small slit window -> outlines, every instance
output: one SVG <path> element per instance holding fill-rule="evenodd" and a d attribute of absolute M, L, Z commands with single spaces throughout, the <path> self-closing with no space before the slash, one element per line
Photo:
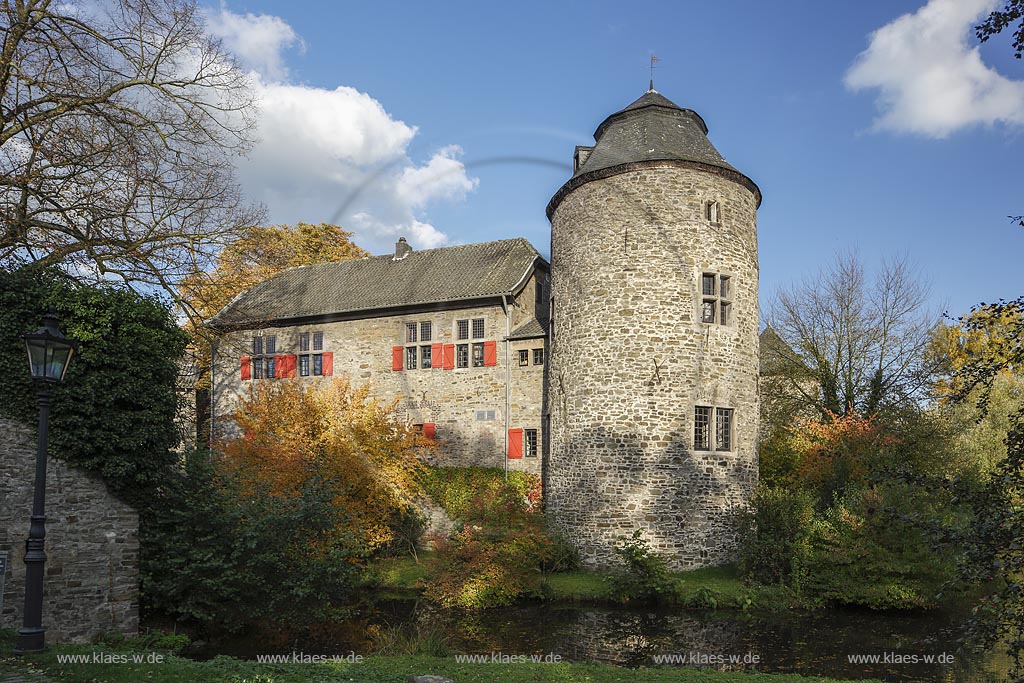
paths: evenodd
<path fill-rule="evenodd" d="M 706 203 L 706 215 L 708 222 L 712 225 L 720 225 L 720 205 L 718 201 L 711 200 Z"/>

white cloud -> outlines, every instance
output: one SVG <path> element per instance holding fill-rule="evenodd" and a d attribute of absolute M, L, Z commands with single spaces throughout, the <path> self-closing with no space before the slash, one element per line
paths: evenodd
<path fill-rule="evenodd" d="M 874 123 L 875 129 L 943 138 L 959 129 L 978 124 L 1024 124 L 1024 82 L 1006 78 L 983 63 L 978 46 L 970 47 L 974 25 L 999 4 L 999 0 L 931 0 L 915 13 L 901 16 L 871 34 L 868 48 L 859 55 L 845 76 L 845 85 L 851 90 L 878 89 L 877 103 L 879 114 Z"/>
<path fill-rule="evenodd" d="M 303 50 L 305 46 L 292 27 L 280 18 L 272 15 L 237 14 L 232 12 L 222 3 L 218 11 L 206 9 L 207 28 L 213 35 L 221 39 L 226 49 L 233 53 L 246 68 L 254 70 L 264 78 L 273 81 L 284 81 L 289 74 L 284 62 L 283 51 L 296 45 Z"/>
<path fill-rule="evenodd" d="M 381 103 L 368 94 L 346 86 L 328 89 L 290 82 L 283 52 L 301 41 L 288 24 L 276 16 L 231 13 L 223 4 L 209 25 L 253 72 L 252 81 L 260 100 L 259 143 L 239 165 L 239 178 L 250 197 L 267 205 L 270 223 L 334 222 L 354 232 L 356 243 L 372 251 L 390 251 L 397 236 L 406 236 L 414 249 L 447 245 L 449 237 L 426 221 L 422 211 L 435 202 L 460 202 L 479 182 L 467 175 L 458 145 L 439 148 L 425 163 L 416 164 L 409 158 L 408 148 L 419 129 L 391 116 Z"/>

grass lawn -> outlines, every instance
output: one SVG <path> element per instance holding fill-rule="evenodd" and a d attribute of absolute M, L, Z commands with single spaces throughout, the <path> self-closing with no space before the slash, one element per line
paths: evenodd
<path fill-rule="evenodd" d="M 785 609 L 799 606 L 795 598 L 782 588 L 763 586 L 750 587 L 744 584 L 733 566 L 704 568 L 675 574 L 676 579 L 682 582 L 681 598 L 684 606 L 725 609 L 749 608 L 772 609 Z M 595 572 L 578 571 L 550 574 L 544 578 L 552 601 L 568 602 L 604 602 L 615 601 L 607 575 Z M 424 578 L 430 554 L 421 554 L 418 565 L 412 557 L 391 558 L 379 561 L 371 567 L 367 582 L 378 587 L 387 595 L 408 595 L 418 591 L 417 583 Z"/>
<path fill-rule="evenodd" d="M 530 683 L 539 682 L 634 683 L 639 680 L 657 683 L 833 683 L 834 679 L 738 672 L 726 673 L 693 669 L 647 669 L 642 671 L 592 664 L 482 664 L 459 663 L 455 658 L 413 657 L 371 657 L 360 663 L 290 664 L 265 664 L 222 657 L 205 662 L 197 662 L 169 655 L 160 664 L 132 663 L 133 655 L 148 656 L 148 651 L 87 645 L 57 646 L 43 654 L 17 658 L 11 654 L 14 639 L 12 631 L 0 632 L 0 681 L 10 674 L 30 673 L 61 683 L 232 683 L 320 683 L 350 681 L 358 683 L 405 683 L 410 675 L 432 674 L 445 676 L 459 683 Z M 61 663 L 59 658 L 77 654 L 91 658 L 125 658 L 126 663 Z"/>

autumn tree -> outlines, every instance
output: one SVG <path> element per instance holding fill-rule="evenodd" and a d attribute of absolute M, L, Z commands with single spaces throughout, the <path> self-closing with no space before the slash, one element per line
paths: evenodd
<path fill-rule="evenodd" d="M 767 317 L 769 325 L 785 343 L 777 345 L 775 363 L 779 391 L 825 417 L 855 413 L 868 416 L 917 404 L 924 397 L 929 373 L 924 363 L 931 330 L 939 318 L 927 308 L 928 289 L 904 258 L 884 262 L 873 279 L 869 279 L 855 254 L 838 255 L 832 264 L 815 277 L 778 292 L 771 303 Z"/>
<path fill-rule="evenodd" d="M 198 320 L 205 320 L 217 313 L 237 295 L 256 284 L 288 268 L 337 261 L 351 260 L 371 256 L 368 252 L 351 242 L 352 234 L 335 225 L 325 224 L 314 225 L 299 222 L 297 226 L 247 227 L 218 253 L 210 269 L 205 272 L 196 272 L 185 278 L 180 289 L 181 298 L 197 315 Z"/>
<path fill-rule="evenodd" d="M 301 498 L 312 482 L 327 485 L 332 505 L 345 513 L 350 523 L 337 534 L 356 535 L 367 552 L 377 551 L 393 541 L 396 526 L 405 516 L 416 515 L 414 499 L 421 494 L 417 479 L 423 466 L 419 456 L 433 445 L 396 416 L 395 404 L 383 404 L 373 397 L 369 385 L 353 387 L 346 377 L 312 383 L 287 380 L 256 383 L 241 401 L 233 417 L 240 433 L 236 437 L 222 439 L 214 445 L 221 456 L 216 466 L 241 501 L 255 497 L 291 500 Z"/>
<path fill-rule="evenodd" d="M 245 205 L 234 177 L 233 158 L 250 148 L 256 112 L 253 92 L 247 77 L 220 44 L 206 33 L 202 13 L 194 0 L 113 0 L 101 3 L 55 2 L 51 0 L 3 0 L 0 13 L 0 266 L 11 268 L 27 262 L 59 265 L 82 278 L 118 277 L 128 282 L 155 284 L 172 293 L 182 275 L 205 269 L 218 247 L 236 236 L 240 227 L 257 223 L 262 213 Z"/>

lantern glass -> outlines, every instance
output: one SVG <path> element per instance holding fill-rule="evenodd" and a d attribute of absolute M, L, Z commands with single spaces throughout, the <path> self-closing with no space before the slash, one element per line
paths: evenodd
<path fill-rule="evenodd" d="M 62 382 L 74 352 L 75 342 L 68 340 L 60 331 L 56 324 L 56 319 L 51 319 L 47 316 L 46 326 L 34 333 L 22 336 L 26 345 L 32 378 L 37 380 L 50 383 L 57 383 Z"/>

